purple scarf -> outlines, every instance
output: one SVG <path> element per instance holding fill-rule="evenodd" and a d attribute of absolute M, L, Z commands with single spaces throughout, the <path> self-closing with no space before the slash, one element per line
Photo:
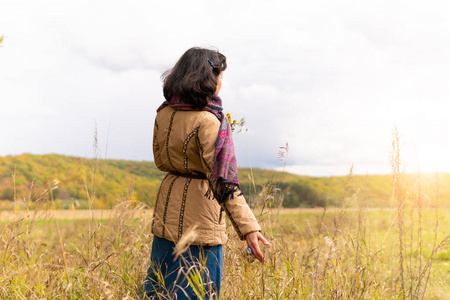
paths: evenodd
<path fill-rule="evenodd" d="M 233 199 L 234 193 L 239 189 L 239 185 L 237 164 L 232 137 L 232 132 L 231 127 L 226 117 L 224 117 L 221 98 L 217 95 L 214 95 L 206 107 L 199 109 L 194 109 L 188 104 L 184 103 L 177 97 L 173 97 L 170 102 L 166 101 L 156 110 L 159 111 L 165 107 L 169 106 L 178 111 L 208 111 L 217 117 L 221 123 L 216 143 L 211 172 L 209 179 L 210 189 L 205 196 L 211 197 L 211 189 L 213 190 L 214 196 L 221 205 L 230 195 Z"/>

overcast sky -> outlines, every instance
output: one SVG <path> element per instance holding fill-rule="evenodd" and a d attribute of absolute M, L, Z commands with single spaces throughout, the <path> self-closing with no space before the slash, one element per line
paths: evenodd
<path fill-rule="evenodd" d="M 315 176 L 345 175 L 353 163 L 356 174 L 386 174 L 390 172 L 389 157 L 392 129 L 396 123 L 401 135 L 406 171 L 415 172 L 418 164 L 423 172 L 450 172 L 450 103 L 450 30 L 449 5 L 447 1 L 286 1 L 248 0 L 156 1 L 82 1 L 2 0 L 0 4 L 0 34 L 5 36 L 0 52 L 0 155 L 57 153 L 92 158 L 95 127 L 98 132 L 100 156 L 110 158 L 153 161 L 151 142 L 155 111 L 163 100 L 160 76 L 191 46 L 216 47 L 227 56 L 229 66 L 224 75 L 221 96 L 225 109 L 238 119 L 245 117 L 248 130 L 234 136 L 239 165 L 255 167 L 278 169 L 283 166 L 277 157 L 278 147 L 289 142 L 288 171 Z"/>

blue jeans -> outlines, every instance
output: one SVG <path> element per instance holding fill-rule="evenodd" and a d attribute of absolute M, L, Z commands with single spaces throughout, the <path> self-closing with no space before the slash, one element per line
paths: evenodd
<path fill-rule="evenodd" d="M 142 294 L 151 299 L 219 299 L 223 260 L 223 252 L 222 245 L 214 246 L 192 246 L 179 257 L 175 258 L 173 252 L 175 245 L 174 243 L 165 239 L 154 236 L 153 240 L 151 256 L 151 265 L 147 272 L 147 276 L 142 287 Z M 201 277 L 201 282 L 194 283 Z M 197 294 L 193 290 L 197 290 Z"/>

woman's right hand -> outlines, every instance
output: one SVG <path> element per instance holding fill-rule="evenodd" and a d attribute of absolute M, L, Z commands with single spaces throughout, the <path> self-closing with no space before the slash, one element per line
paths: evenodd
<path fill-rule="evenodd" d="M 259 245 L 259 241 L 260 241 L 266 246 L 270 245 L 269 244 L 269 243 L 258 230 L 254 232 L 249 233 L 245 236 L 247 243 L 248 247 L 250 247 L 256 259 L 257 259 L 262 263 L 264 263 L 264 257 L 260 249 Z"/>

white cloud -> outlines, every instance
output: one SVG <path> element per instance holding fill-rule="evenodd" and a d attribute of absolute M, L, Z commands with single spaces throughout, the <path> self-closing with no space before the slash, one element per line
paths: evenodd
<path fill-rule="evenodd" d="M 151 134 L 155 110 L 162 101 L 160 74 L 172 66 L 180 55 L 191 46 L 216 46 L 228 57 L 229 67 L 224 76 L 224 84 L 221 94 L 225 108 L 238 117 L 245 117 L 249 131 L 235 136 L 238 159 L 241 165 L 248 165 L 248 147 L 253 166 L 278 168 L 281 164 L 277 159 L 278 147 L 289 141 L 291 149 L 288 162 L 292 171 L 308 174 L 345 174 L 353 162 L 356 172 L 382 173 L 388 161 L 391 128 L 397 123 L 405 145 L 405 154 L 410 161 L 417 160 L 410 149 L 415 148 L 423 169 L 437 169 L 450 172 L 445 156 L 450 150 L 448 111 L 450 68 L 450 20 L 445 13 L 449 3 L 442 1 L 341 1 L 334 3 L 327 1 L 156 1 L 39 1 L 13 0 L 0 3 L 0 29 L 6 38 L 0 50 L 0 87 L 3 107 L 0 113 L 2 128 L 14 129 L 0 131 L 0 155 L 28 152 L 39 153 L 55 152 L 82 156 L 91 154 L 93 134 L 96 120 L 102 148 L 108 147 L 108 156 L 116 158 L 151 160 Z"/>

